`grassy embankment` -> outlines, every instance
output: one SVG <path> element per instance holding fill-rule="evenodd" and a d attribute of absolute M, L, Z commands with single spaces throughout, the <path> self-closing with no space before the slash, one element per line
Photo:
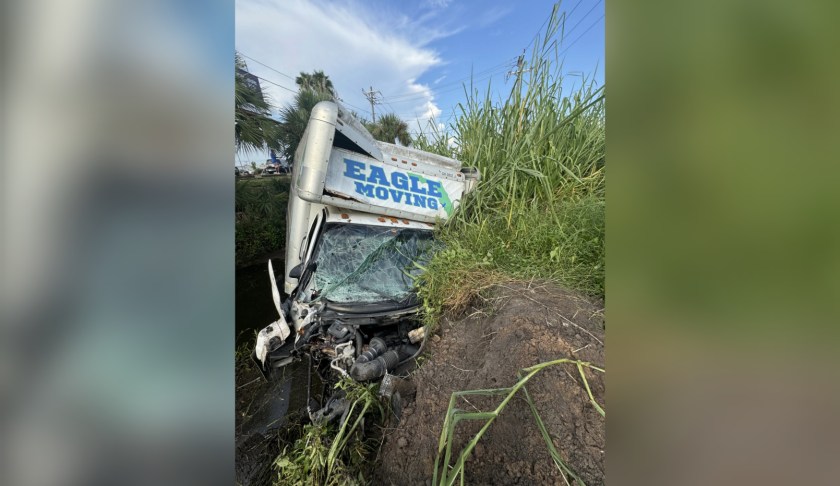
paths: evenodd
<path fill-rule="evenodd" d="M 236 180 L 235 199 L 235 210 L 236 214 L 235 233 L 236 265 L 243 266 L 252 263 L 266 255 L 283 249 L 285 245 L 286 211 L 290 182 L 289 176 L 274 176 L 274 177 L 242 179 Z"/>
<path fill-rule="evenodd" d="M 483 95 L 471 87 L 448 131 L 425 134 L 414 144 L 419 148 L 453 157 L 480 170 L 482 179 L 476 189 L 466 197 L 451 219 L 441 226 L 438 237 L 446 243 L 447 249 L 434 257 L 422 279 L 420 292 L 424 298 L 429 322 L 434 323 L 443 311 L 460 311 L 481 291 L 502 280 L 538 278 L 548 280 L 593 296 L 604 297 L 605 149 L 604 87 L 587 80 L 578 80 L 577 87 L 567 92 L 570 83 L 561 74 L 562 65 L 554 55 L 560 21 L 553 15 L 543 42 L 536 42 L 525 72 L 518 76 L 505 102 L 493 102 L 489 86 Z"/>

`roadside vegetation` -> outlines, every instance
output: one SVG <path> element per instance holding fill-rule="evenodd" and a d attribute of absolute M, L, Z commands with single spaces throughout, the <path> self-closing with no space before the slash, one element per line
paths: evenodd
<path fill-rule="evenodd" d="M 398 143 L 404 146 L 409 146 L 412 142 L 412 138 L 409 132 L 408 124 L 393 113 L 388 113 L 383 115 L 374 123 L 368 122 L 364 119 L 362 122 L 366 128 L 376 140 L 394 144 Z"/>
<path fill-rule="evenodd" d="M 473 297 L 496 282 L 513 279 L 545 279 L 599 298 L 604 298 L 605 158 L 605 91 L 591 80 L 578 79 L 576 86 L 563 76 L 561 62 L 556 58 L 558 34 L 562 21 L 555 8 L 544 37 L 535 43 L 529 62 L 523 61 L 507 99 L 502 102 L 492 100 L 490 85 L 483 92 L 471 85 L 466 91 L 466 101 L 457 106 L 458 114 L 448 130 L 423 133 L 414 142 L 414 147 L 459 159 L 467 167 L 478 167 L 482 178 L 476 189 L 466 197 L 451 219 L 439 227 L 439 239 L 445 242 L 447 248 L 432 259 L 420 282 L 429 322 L 434 324 L 444 310 L 458 312 L 464 309 Z"/>
<path fill-rule="evenodd" d="M 253 263 L 269 254 L 282 251 L 285 246 L 286 211 L 290 182 L 289 177 L 278 176 L 269 178 L 250 178 L 236 181 L 235 194 L 235 236 L 236 266 L 243 266 Z"/>

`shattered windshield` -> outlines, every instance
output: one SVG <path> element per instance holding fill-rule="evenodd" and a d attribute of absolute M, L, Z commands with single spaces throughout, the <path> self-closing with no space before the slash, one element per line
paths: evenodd
<path fill-rule="evenodd" d="M 434 250 L 435 244 L 432 231 L 428 230 L 345 224 L 327 224 L 313 256 L 317 264 L 308 289 L 313 300 L 325 299 L 333 302 L 348 303 L 403 302 L 410 294 L 414 284 L 413 280 L 421 271 L 420 265 L 425 265 Z"/>

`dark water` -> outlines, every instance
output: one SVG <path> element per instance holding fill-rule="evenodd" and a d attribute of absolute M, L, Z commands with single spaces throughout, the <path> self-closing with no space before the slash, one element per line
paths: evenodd
<path fill-rule="evenodd" d="M 264 434 L 285 425 L 285 417 L 290 413 L 302 410 L 307 406 L 307 380 L 311 380 L 311 394 L 313 399 L 321 393 L 319 380 L 316 373 L 309 374 L 308 360 L 304 359 L 274 371 L 269 382 L 265 381 L 256 369 L 238 370 L 237 376 L 243 376 L 244 383 L 237 383 L 237 413 L 245 416 L 237 430 L 237 443 L 243 442 L 255 433 Z M 272 299 L 271 287 L 267 263 L 236 269 L 236 325 L 237 345 L 247 342 L 251 350 L 258 331 L 276 320 L 278 315 Z M 272 260 L 277 279 L 278 287 L 282 288 L 283 264 L 281 258 Z M 249 361 L 239 366 L 256 366 Z"/>
<path fill-rule="evenodd" d="M 244 342 L 253 342 L 257 332 L 277 319 L 278 315 L 273 303 L 267 262 L 236 270 L 235 283 L 235 311 L 237 344 Z M 277 277 L 278 288 L 282 288 L 282 282 L 284 270 L 283 261 L 279 259 L 273 259 L 272 263 Z"/>

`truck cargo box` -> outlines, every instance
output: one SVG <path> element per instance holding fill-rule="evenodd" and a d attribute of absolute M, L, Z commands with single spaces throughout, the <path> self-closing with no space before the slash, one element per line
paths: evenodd
<path fill-rule="evenodd" d="M 423 222 L 434 222 L 437 218 L 444 219 L 449 217 L 463 195 L 471 189 L 477 181 L 477 173 L 473 171 L 462 171 L 461 163 L 454 159 L 418 150 L 377 141 L 354 119 L 333 103 L 321 102 L 313 110 L 309 125 L 301 143 L 303 147 L 295 163 L 301 166 L 293 183 L 299 197 L 305 201 L 375 214 L 405 218 Z"/>

